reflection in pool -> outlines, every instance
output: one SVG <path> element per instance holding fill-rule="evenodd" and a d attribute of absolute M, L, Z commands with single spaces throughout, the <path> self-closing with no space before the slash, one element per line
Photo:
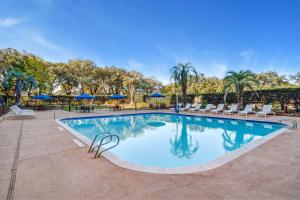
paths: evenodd
<path fill-rule="evenodd" d="M 107 131 L 114 134 L 118 134 L 121 140 L 119 146 L 109 151 L 113 153 L 121 159 L 131 163 L 146 166 L 168 168 L 172 168 L 196 165 L 209 162 L 222 156 L 228 152 L 233 151 L 242 147 L 249 142 L 254 141 L 262 137 L 282 128 L 282 124 L 272 123 L 266 123 L 250 121 L 225 119 L 179 115 L 171 114 L 154 113 L 150 114 L 141 114 L 117 116 L 99 117 L 90 118 L 66 119 L 61 121 L 92 141 L 97 133 Z"/>

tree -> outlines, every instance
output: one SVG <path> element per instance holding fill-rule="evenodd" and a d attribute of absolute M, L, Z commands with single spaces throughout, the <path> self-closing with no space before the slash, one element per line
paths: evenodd
<path fill-rule="evenodd" d="M 4 86 L 4 80 L 5 80 L 8 73 L 9 69 L 17 63 L 21 58 L 21 53 L 15 49 L 9 48 L 5 48 L 7 49 L 1 49 L 0 52 L 0 90 L 1 88 L 5 91 L 6 95 L 8 95 L 14 91 L 7 89 L 9 88 L 4 88 L 1 86 Z"/>
<path fill-rule="evenodd" d="M 127 73 L 124 79 L 124 87 L 125 91 L 129 94 L 130 98 L 130 102 L 131 104 L 134 103 L 134 97 L 143 77 L 144 76 L 140 73 L 135 71 L 132 71 Z"/>
<path fill-rule="evenodd" d="M 244 105 L 244 91 L 246 88 L 251 90 L 253 91 L 254 86 L 258 84 L 258 82 L 256 79 L 256 75 L 250 71 L 249 70 L 245 71 L 242 70 L 238 72 L 230 71 L 227 73 L 224 79 L 224 88 L 225 94 L 224 98 L 226 101 L 226 98 L 228 91 L 232 90 L 235 91 L 237 98 L 238 104 L 238 108 L 241 109 Z"/>
<path fill-rule="evenodd" d="M 180 84 L 183 98 L 185 105 L 187 102 L 187 89 L 189 80 L 191 80 L 192 75 L 195 75 L 197 78 L 197 73 L 194 67 L 189 63 L 183 64 L 184 63 L 179 63 L 179 64 L 171 68 L 171 80 L 172 80 L 176 81 L 174 82 Z"/>
<path fill-rule="evenodd" d="M 13 69 L 13 68 L 9 70 L 5 80 L 4 81 L 4 87 L 5 89 L 9 89 L 13 87 L 15 87 L 15 93 L 16 97 L 15 100 L 15 104 L 19 105 L 20 103 L 22 92 L 24 90 L 25 90 L 29 89 L 29 93 L 34 86 L 35 88 L 35 81 L 33 77 L 31 75 L 27 76 L 24 72 L 19 69 Z"/>
<path fill-rule="evenodd" d="M 108 80 L 107 85 L 109 92 L 107 93 L 112 94 L 119 94 L 124 87 L 124 78 L 126 75 L 126 71 L 120 68 L 119 68 L 112 66 L 110 67 L 105 67 L 106 71 L 107 69 Z"/>
<path fill-rule="evenodd" d="M 96 95 L 99 94 L 100 90 L 104 91 L 105 89 L 106 84 L 107 80 L 107 76 L 104 69 L 102 68 L 94 68 L 90 73 L 90 79 L 91 80 L 87 81 L 86 86 L 89 91 L 92 95 Z"/>
<path fill-rule="evenodd" d="M 80 89 L 80 93 L 85 93 L 89 83 L 92 81 L 92 73 L 96 66 L 95 63 L 89 60 L 87 60 L 73 59 L 68 62 L 69 68 L 71 69 L 72 73 L 76 78 L 78 82 L 78 85 Z"/>
<path fill-rule="evenodd" d="M 257 74 L 256 78 L 259 83 L 259 89 L 268 89 L 284 87 L 289 87 L 290 85 L 286 77 L 287 76 L 281 75 L 280 76 L 277 72 L 273 71 L 268 71 L 268 72 Z"/>
<path fill-rule="evenodd" d="M 41 93 L 45 93 L 47 88 L 47 83 L 49 80 L 50 79 L 49 68 L 46 63 L 43 59 L 32 54 L 26 53 L 24 53 L 22 57 L 22 62 L 24 62 L 24 69 L 25 73 L 31 75 L 33 78 L 34 76 L 35 84 L 33 88 L 32 85 L 30 89 L 28 92 L 28 97 L 32 96 L 31 95 L 31 89 L 36 88 L 38 88 L 40 94 Z"/>
<path fill-rule="evenodd" d="M 156 91 L 157 91 L 161 90 L 162 84 L 162 83 L 156 80 L 152 77 L 153 78 L 145 78 L 141 80 L 140 87 L 146 94 L 151 94 L 155 92 Z"/>
<path fill-rule="evenodd" d="M 79 83 L 76 76 L 74 75 L 73 74 L 71 69 L 69 65 L 68 64 L 60 63 L 58 65 L 57 63 L 57 68 L 55 69 L 55 73 L 57 77 L 59 85 L 61 86 L 63 90 L 67 95 L 71 95 L 74 89 L 75 88 L 77 87 Z"/>
<path fill-rule="evenodd" d="M 0 93 L 4 92 L 7 97 L 16 94 L 16 88 L 18 89 L 18 93 L 17 97 L 20 98 L 20 91 L 26 91 L 29 97 L 33 93 L 46 93 L 51 95 L 55 92 L 60 92 L 68 95 L 88 92 L 95 95 L 100 94 L 104 95 L 120 93 L 124 92 L 130 95 L 132 101 L 134 100 L 134 96 L 138 88 L 146 92 L 144 93 L 151 93 L 161 88 L 161 83 L 152 78 L 143 78 L 143 75 L 137 72 L 128 72 L 125 70 L 114 66 L 108 67 L 97 67 L 95 63 L 89 60 L 75 59 L 68 61 L 68 63 L 53 63 L 45 60 L 33 54 L 24 51 L 20 52 L 15 49 L 8 48 L 6 49 L 0 49 Z"/>
<path fill-rule="evenodd" d="M 198 81 L 194 80 L 188 88 L 188 93 L 191 94 L 211 93 L 221 92 L 223 88 L 223 81 L 220 79 L 216 77 L 205 77 L 204 75 L 200 74 L 200 77 L 198 74 Z"/>
<path fill-rule="evenodd" d="M 47 92 L 49 95 L 53 95 L 53 93 L 60 85 L 59 78 L 56 73 L 58 72 L 58 67 L 60 67 L 60 64 L 48 62 L 44 63 L 46 64 L 48 73 L 48 79 L 46 80 L 46 84 Z"/>

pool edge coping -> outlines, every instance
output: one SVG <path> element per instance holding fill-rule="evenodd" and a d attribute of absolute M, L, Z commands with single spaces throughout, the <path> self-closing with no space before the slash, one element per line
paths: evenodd
<path fill-rule="evenodd" d="M 267 142 L 280 134 L 289 132 L 291 131 L 283 127 L 278 130 L 271 133 L 243 146 L 243 147 L 227 153 L 221 157 L 203 164 L 196 165 L 187 167 L 169 168 L 150 167 L 134 164 L 127 161 L 121 159 L 113 153 L 109 152 L 104 152 L 102 155 L 109 161 L 113 164 L 119 167 L 129 170 L 140 172 L 158 174 L 187 174 L 203 172 L 217 168 L 226 164 Z M 63 118 L 55 119 L 56 122 L 87 145 L 90 146 L 91 144 L 91 140 L 78 132 L 61 121 L 62 120 L 66 120 L 88 118 L 95 118 L 121 116 L 126 116 L 144 114 L 173 114 L 175 113 L 161 112 L 150 112 L 146 113 L 142 112 L 140 113 L 126 114 L 108 115 L 94 116 L 85 117 Z M 280 124 L 280 123 L 260 120 L 256 120 L 238 119 L 228 117 L 228 118 L 201 115 L 201 117 L 217 118 L 221 119 L 238 120 L 246 121 L 259 122 L 273 123 Z M 192 116 L 196 116 L 198 115 L 180 114 L 174 114 L 177 115 Z"/>

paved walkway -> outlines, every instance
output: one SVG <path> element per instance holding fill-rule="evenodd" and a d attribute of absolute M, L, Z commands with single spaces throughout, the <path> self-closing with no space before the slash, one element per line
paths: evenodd
<path fill-rule="evenodd" d="M 104 158 L 93 159 L 91 154 L 87 154 L 87 147 L 80 148 L 72 141 L 75 137 L 66 130 L 60 130 L 57 123 L 53 120 L 54 116 L 53 110 L 48 112 L 38 112 L 36 120 L 14 121 L 6 120 L 0 123 L 0 199 L 121 199 L 255 199 L 300 199 L 300 133 L 299 129 L 289 133 L 285 133 L 231 162 L 219 168 L 205 172 L 185 175 L 161 175 L 136 172 L 120 168 L 112 164 Z M 71 113 L 56 110 L 56 117 L 62 117 L 84 115 L 89 114 Z M 268 119 L 276 122 L 280 117 Z"/>

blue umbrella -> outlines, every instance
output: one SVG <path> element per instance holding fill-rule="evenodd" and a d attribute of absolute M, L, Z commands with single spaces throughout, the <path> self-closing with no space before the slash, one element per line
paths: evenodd
<path fill-rule="evenodd" d="M 154 93 L 148 96 L 151 98 L 161 98 L 165 97 L 165 95 L 158 93 Z"/>
<path fill-rule="evenodd" d="M 76 100 L 90 99 L 92 99 L 96 97 L 91 95 L 84 93 L 80 95 L 75 97 Z"/>
<path fill-rule="evenodd" d="M 47 100 L 52 100 L 53 98 L 53 97 L 43 94 L 38 95 L 31 98 L 33 99 L 38 100 L 49 101 Z"/>
<path fill-rule="evenodd" d="M 160 98 L 164 98 L 165 96 L 165 95 L 158 93 L 151 93 L 153 94 L 149 95 L 149 98 L 154 98 L 156 102 L 157 105 L 158 103 L 158 99 Z"/>
<path fill-rule="evenodd" d="M 123 95 L 118 94 L 114 94 L 110 96 L 109 95 L 108 99 L 115 100 L 120 99 L 124 99 L 128 97 Z"/>

